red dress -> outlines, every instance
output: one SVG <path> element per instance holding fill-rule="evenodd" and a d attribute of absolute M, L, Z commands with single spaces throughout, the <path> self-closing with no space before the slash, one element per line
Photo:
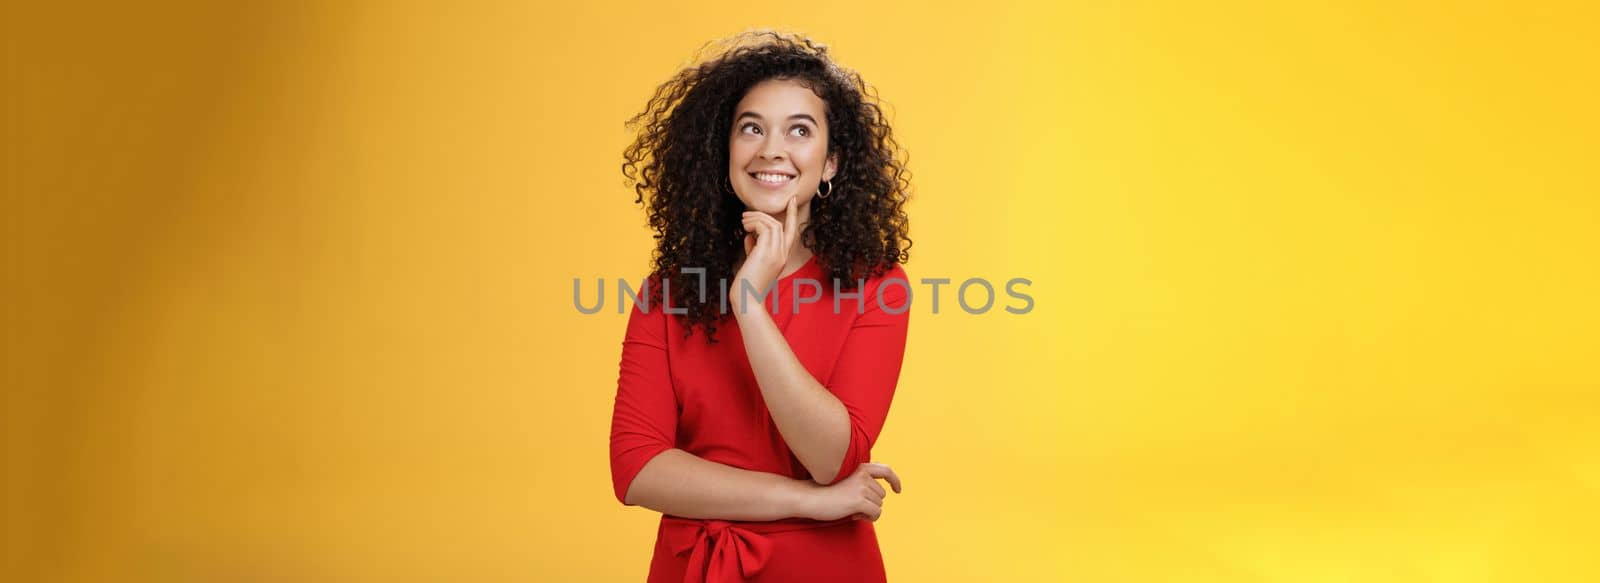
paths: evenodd
<path fill-rule="evenodd" d="M 636 473 L 655 455 L 675 447 L 716 463 L 803 479 L 812 477 L 785 444 L 767 409 L 744 348 L 738 325 L 730 311 L 718 324 L 716 344 L 708 344 L 702 327 L 686 340 L 681 319 L 666 314 L 658 300 L 647 311 L 637 304 L 633 307 L 624 337 L 610 439 L 610 459 L 615 495 L 622 502 Z M 855 290 L 834 290 L 832 280 L 814 257 L 775 285 L 777 312 L 772 317 L 802 365 L 846 406 L 851 426 L 849 446 L 835 482 L 870 460 L 870 450 L 884 424 L 900 372 L 910 310 L 910 284 L 899 264 Z M 653 582 L 884 581 L 884 568 L 872 522 L 847 518 L 828 522 L 797 518 L 766 522 L 699 520 L 663 515 L 647 580 Z M 707 298 L 717 302 L 716 285 L 710 285 Z"/>

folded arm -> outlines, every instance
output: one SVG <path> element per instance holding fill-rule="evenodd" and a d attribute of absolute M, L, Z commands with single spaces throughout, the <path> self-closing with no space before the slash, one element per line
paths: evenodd
<path fill-rule="evenodd" d="M 680 449 L 672 448 L 663 451 L 650 460 L 633 478 L 622 499 L 624 504 L 641 506 L 667 514 L 688 518 L 757 521 L 775 520 L 806 515 L 803 505 L 808 488 L 816 488 L 809 481 L 799 480 L 776 474 L 742 469 L 703 459 Z"/>
<path fill-rule="evenodd" d="M 772 520 L 802 515 L 808 487 L 815 487 L 810 482 L 766 472 L 748 470 L 710 461 L 674 447 L 678 420 L 677 400 L 672 388 L 666 351 L 665 315 L 660 308 L 647 312 L 635 305 L 629 320 L 624 340 L 610 435 L 610 460 L 614 494 L 622 504 L 641 506 L 667 514 L 689 518 L 735 520 Z"/>

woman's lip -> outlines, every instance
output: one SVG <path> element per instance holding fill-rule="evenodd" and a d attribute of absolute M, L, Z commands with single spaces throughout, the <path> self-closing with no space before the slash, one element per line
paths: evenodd
<path fill-rule="evenodd" d="M 762 180 L 756 177 L 754 173 L 748 174 L 756 184 L 763 187 L 771 189 L 779 189 L 787 186 L 797 179 L 797 177 L 791 176 L 789 179 L 782 182 L 774 183 L 770 183 Z"/>

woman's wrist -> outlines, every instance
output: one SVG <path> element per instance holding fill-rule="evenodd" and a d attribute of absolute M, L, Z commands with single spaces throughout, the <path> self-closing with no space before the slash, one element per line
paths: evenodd
<path fill-rule="evenodd" d="M 765 284 L 759 285 L 741 275 L 736 275 L 733 282 L 730 286 L 728 299 L 729 305 L 735 316 L 749 316 L 767 312 L 770 319 L 769 309 L 775 309 L 776 306 L 768 306 L 776 303 L 777 283 L 775 279 L 768 279 Z"/>
<path fill-rule="evenodd" d="M 767 304 L 753 294 L 749 298 L 735 298 L 730 300 L 730 309 L 733 313 L 736 321 L 741 322 L 749 321 L 750 319 L 763 317 L 771 318 Z"/>
<path fill-rule="evenodd" d="M 816 485 L 812 481 L 786 478 L 779 482 L 773 492 L 775 507 L 779 508 L 783 514 L 789 517 L 808 518 L 814 514 L 813 504 Z"/>

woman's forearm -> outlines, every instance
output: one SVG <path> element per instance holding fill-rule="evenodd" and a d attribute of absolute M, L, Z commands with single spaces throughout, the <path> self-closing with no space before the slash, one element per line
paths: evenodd
<path fill-rule="evenodd" d="M 809 489 L 817 487 L 812 483 L 771 473 L 747 470 L 703 459 L 683 450 L 674 448 L 662 452 L 647 462 L 634 478 L 626 495 L 626 502 L 668 514 L 685 518 L 762 521 L 805 516 Z"/>
<path fill-rule="evenodd" d="M 814 378 L 798 359 L 767 311 L 762 307 L 753 306 L 747 311 L 741 309 L 735 311 L 748 358 L 770 414 L 789 448 L 818 484 L 829 485 L 841 469 L 850 441 L 850 417 L 843 403 Z"/>

